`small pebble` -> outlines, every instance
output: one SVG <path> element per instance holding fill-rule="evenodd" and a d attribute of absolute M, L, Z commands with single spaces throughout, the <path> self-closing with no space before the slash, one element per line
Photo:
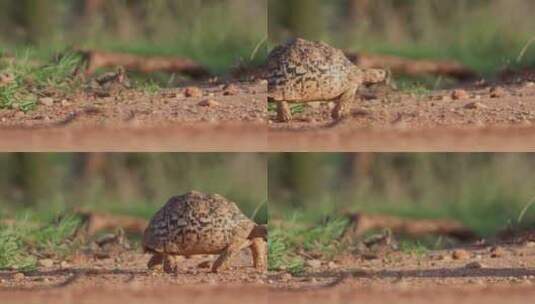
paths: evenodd
<path fill-rule="evenodd" d="M 505 251 L 502 247 L 496 246 L 498 247 L 492 247 L 490 251 L 492 259 L 493 258 L 497 258 L 502 257 L 504 256 L 506 252 Z"/>
<path fill-rule="evenodd" d="M 16 281 L 20 281 L 25 279 L 25 277 L 24 273 L 22 273 L 18 272 L 20 273 L 15 273 L 13 277 L 14 280 Z"/>
<path fill-rule="evenodd" d="M 484 109 L 488 108 L 487 106 L 481 103 L 477 102 L 472 102 L 467 104 L 463 107 L 466 109 Z"/>
<path fill-rule="evenodd" d="M 45 106 L 52 106 L 54 103 L 54 99 L 49 97 L 39 98 L 39 103 Z"/>
<path fill-rule="evenodd" d="M 239 93 L 239 90 L 237 86 L 233 84 L 228 84 L 223 87 L 223 95 L 227 96 L 231 96 L 236 95 Z"/>
<path fill-rule="evenodd" d="M 201 97 L 203 96 L 203 92 L 200 88 L 196 87 L 188 87 L 184 89 L 184 95 L 187 97 Z"/>
<path fill-rule="evenodd" d="M 502 87 L 496 86 L 497 87 L 492 87 L 490 90 L 490 97 L 493 98 L 499 98 L 504 96 L 506 92 L 505 91 Z"/>
<path fill-rule="evenodd" d="M 313 260 L 308 260 L 306 261 L 306 265 L 310 267 L 311 268 L 316 269 L 321 267 L 322 263 L 321 261 L 316 259 L 311 259 Z"/>
<path fill-rule="evenodd" d="M 281 281 L 283 282 L 287 282 L 291 280 L 293 277 L 291 273 L 284 273 L 281 277 Z"/>
<path fill-rule="evenodd" d="M 0 76 L 0 86 L 1 86 L 13 83 L 15 79 L 13 75 L 9 73 L 1 73 Z"/>
<path fill-rule="evenodd" d="M 458 100 L 465 99 L 469 98 L 469 96 L 467 92 L 465 90 L 461 89 L 457 89 L 452 92 L 451 97 L 454 100 Z"/>
<path fill-rule="evenodd" d="M 42 259 L 38 261 L 39 266 L 47 268 L 53 267 L 54 263 L 55 262 L 51 259 Z"/>
<path fill-rule="evenodd" d="M 212 264 L 211 263 L 210 261 L 204 261 L 200 263 L 196 266 L 199 268 L 210 268 Z"/>
<path fill-rule="evenodd" d="M 337 268 L 337 264 L 335 262 L 331 261 L 328 263 L 328 267 L 329 269 L 333 269 Z"/>
<path fill-rule="evenodd" d="M 470 257 L 470 253 L 467 251 L 463 249 L 457 249 L 459 250 L 454 250 L 452 254 L 452 258 L 455 260 L 460 260 L 469 259 Z"/>
<path fill-rule="evenodd" d="M 198 105 L 204 107 L 216 107 L 220 105 L 220 103 L 216 101 L 211 99 L 207 99 L 207 100 L 200 101 Z"/>
<path fill-rule="evenodd" d="M 482 263 L 478 262 L 472 262 L 467 264 L 466 263 L 465 268 L 470 269 L 480 269 L 484 268 L 484 265 Z"/>

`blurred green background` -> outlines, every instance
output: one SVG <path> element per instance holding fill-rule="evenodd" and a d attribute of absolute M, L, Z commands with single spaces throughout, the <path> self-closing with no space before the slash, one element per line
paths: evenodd
<path fill-rule="evenodd" d="M 524 207 L 535 199 L 535 154 L 441 154 L 437 153 L 383 154 L 292 153 L 288 154 L 271 154 L 269 158 L 269 198 L 270 220 L 274 219 L 307 223 L 317 223 L 328 217 L 335 218 L 349 211 L 389 214 L 412 218 L 447 218 L 459 220 L 482 235 L 491 235 L 505 228 L 523 226 L 535 227 L 535 206 L 528 209 L 520 224 L 518 219 Z"/>
<path fill-rule="evenodd" d="M 237 203 L 246 215 L 250 216 L 259 208 L 255 220 L 261 223 L 267 223 L 267 160 L 265 155 L 252 153 L 244 154 L 179 153 L 165 154 L 154 153 L 128 154 L 87 154 L 83 153 L 65 154 L 14 153 L 0 155 L 0 218 L 13 217 L 27 212 L 43 220 L 49 219 L 68 210 L 78 208 L 122 214 L 127 214 L 149 218 L 172 196 L 195 190 L 212 193 L 218 193 Z"/>
<path fill-rule="evenodd" d="M 215 72 L 224 71 L 241 60 L 248 61 L 256 48 L 267 36 L 267 4 L 265 0 L 130 0 L 2 0 L 0 4 L 0 49 L 15 51 L 31 47 L 39 57 L 44 57 L 72 46 L 102 50 L 121 51 L 138 54 L 185 56 L 206 65 Z"/>
<path fill-rule="evenodd" d="M 522 50 L 535 35 L 535 19 L 532 14 L 535 9 L 535 2 L 531 0 L 347 0 L 269 0 L 269 29 L 270 43 L 275 44 L 294 36 L 325 41 L 343 49 L 405 56 L 411 58 L 455 59 L 486 75 L 492 74 L 506 67 L 535 66 L 535 46 L 530 47 L 518 63 L 517 58 Z"/>

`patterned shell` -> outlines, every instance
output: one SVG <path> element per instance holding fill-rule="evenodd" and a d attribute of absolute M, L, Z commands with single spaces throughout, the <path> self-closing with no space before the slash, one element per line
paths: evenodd
<path fill-rule="evenodd" d="M 207 194 L 193 191 L 183 195 L 172 197 L 153 217 L 144 233 L 143 246 L 146 251 L 179 255 L 214 254 L 221 252 L 232 240 L 237 235 L 248 235 L 256 224 L 244 215 L 234 202 L 228 200 L 218 194 Z"/>
<path fill-rule="evenodd" d="M 266 67 L 266 77 L 268 81 L 269 97 L 276 101 L 312 101 L 331 100 L 336 98 L 349 89 L 359 81 L 359 70 L 345 55 L 342 51 L 321 42 L 313 42 L 298 38 L 291 41 L 272 50 L 268 57 Z"/>

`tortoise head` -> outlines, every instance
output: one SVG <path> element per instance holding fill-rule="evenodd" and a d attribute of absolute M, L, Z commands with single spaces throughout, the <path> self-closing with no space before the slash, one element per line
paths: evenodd
<path fill-rule="evenodd" d="M 368 85 L 382 83 L 388 84 L 389 83 L 391 78 L 391 74 L 390 71 L 382 69 L 366 69 L 362 71 L 362 80 L 363 84 Z"/>

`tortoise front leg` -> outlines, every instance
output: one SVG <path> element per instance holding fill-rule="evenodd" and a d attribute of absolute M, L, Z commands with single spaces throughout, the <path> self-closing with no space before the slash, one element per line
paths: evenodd
<path fill-rule="evenodd" d="M 147 265 L 148 269 L 152 270 L 157 267 L 163 265 L 165 256 L 162 254 L 158 253 L 154 253 L 150 260 L 148 261 Z"/>
<path fill-rule="evenodd" d="M 258 238 L 253 238 L 250 246 L 252 253 L 254 265 L 257 271 L 261 273 L 265 273 L 267 270 L 267 245 L 266 241 L 262 238 Z"/>
<path fill-rule="evenodd" d="M 251 240 L 238 238 L 234 240 L 231 244 L 227 246 L 212 265 L 212 272 L 216 273 L 221 270 L 225 270 L 229 268 L 231 258 L 242 249 L 251 245 Z"/>
<path fill-rule="evenodd" d="M 163 262 L 163 266 L 164 272 L 169 273 L 176 273 L 178 268 L 177 269 L 177 264 L 174 256 L 169 255 L 165 255 Z"/>
<path fill-rule="evenodd" d="M 279 122 L 288 122 L 292 120 L 292 116 L 290 108 L 287 101 L 277 101 L 277 118 Z"/>
<path fill-rule="evenodd" d="M 336 120 L 342 119 L 348 116 L 350 112 L 351 107 L 351 103 L 354 101 L 356 93 L 356 88 L 350 88 L 352 89 L 348 90 L 341 95 L 338 99 L 337 105 L 335 107 L 332 112 L 332 118 Z"/>

